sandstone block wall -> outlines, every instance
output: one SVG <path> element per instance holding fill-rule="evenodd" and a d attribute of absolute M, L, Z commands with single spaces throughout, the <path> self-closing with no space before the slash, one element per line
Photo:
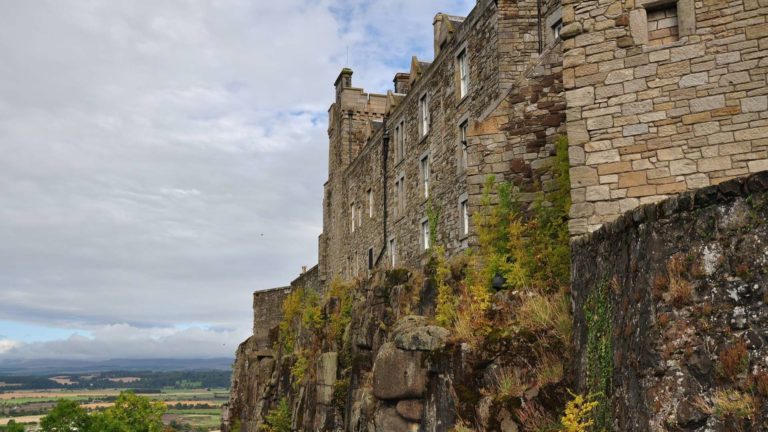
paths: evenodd
<path fill-rule="evenodd" d="M 564 82 L 567 92 L 567 128 L 571 147 L 570 154 L 573 204 L 570 225 L 572 234 L 587 233 L 642 204 L 657 201 L 674 194 L 715 184 L 736 177 L 768 169 L 768 86 L 765 79 L 768 62 L 768 3 L 764 0 L 683 0 L 664 2 L 637 0 L 580 1 L 563 0 Z M 668 16 L 662 25 L 656 9 L 660 5 L 676 9 L 676 21 Z M 661 36 L 655 26 L 673 24 L 677 27 Z"/>

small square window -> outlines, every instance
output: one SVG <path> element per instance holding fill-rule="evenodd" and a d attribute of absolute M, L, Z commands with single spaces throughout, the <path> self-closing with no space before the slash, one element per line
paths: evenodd
<path fill-rule="evenodd" d="M 553 39 L 556 40 L 560 38 L 560 33 L 562 29 L 563 25 L 561 19 L 558 19 L 552 26 Z"/>
<path fill-rule="evenodd" d="M 666 45 L 678 41 L 679 37 L 678 30 L 679 29 L 678 22 L 677 4 L 674 2 L 647 9 L 648 44 L 652 46 L 657 46 Z"/>

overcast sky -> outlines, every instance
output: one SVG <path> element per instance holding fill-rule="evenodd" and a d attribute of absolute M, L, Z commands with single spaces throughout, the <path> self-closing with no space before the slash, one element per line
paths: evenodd
<path fill-rule="evenodd" d="M 251 291 L 288 284 L 304 266 L 316 264 L 318 234 L 321 230 L 322 186 L 327 174 L 327 109 L 333 98 L 333 81 L 345 64 L 354 69 L 354 85 L 385 93 L 396 71 L 407 71 L 411 55 L 432 59 L 432 19 L 437 11 L 465 16 L 476 0 L 429 0 L 333 1 L 192 0 L 186 1 L 0 0 L 0 358 L 125 358 L 230 356 L 251 330 Z"/>

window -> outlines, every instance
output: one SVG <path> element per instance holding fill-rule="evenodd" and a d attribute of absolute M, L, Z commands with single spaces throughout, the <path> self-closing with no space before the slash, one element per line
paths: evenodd
<path fill-rule="evenodd" d="M 357 223 L 358 227 L 360 227 L 362 223 L 362 213 L 363 213 L 362 209 L 362 205 L 363 204 L 359 203 L 357 205 L 357 213 L 356 211 L 357 219 Z"/>
<path fill-rule="evenodd" d="M 350 205 L 351 225 L 351 232 L 354 232 L 355 230 L 355 204 L 353 201 Z"/>
<path fill-rule="evenodd" d="M 421 224 L 422 240 L 423 249 L 427 251 L 430 247 L 430 235 L 429 220 L 423 220 Z"/>
<path fill-rule="evenodd" d="M 465 48 L 457 57 L 458 68 L 459 74 L 459 86 L 460 94 L 459 92 L 460 99 L 464 98 L 468 94 L 469 76 L 469 71 L 467 53 Z"/>
<path fill-rule="evenodd" d="M 430 122 L 429 115 L 428 97 L 424 93 L 419 100 L 419 114 L 420 122 L 421 136 L 428 135 Z"/>
<path fill-rule="evenodd" d="M 468 203 L 468 199 L 463 199 L 460 203 L 461 230 L 461 235 L 464 236 L 468 235 L 469 231 L 469 222 Z"/>
<path fill-rule="evenodd" d="M 654 46 L 664 45 L 678 41 L 678 21 L 677 4 L 674 2 L 656 7 L 647 9 L 648 44 Z"/>
<path fill-rule="evenodd" d="M 395 216 L 402 216 L 404 211 L 405 201 L 405 185 L 404 176 L 405 175 L 401 174 L 395 185 Z"/>
<path fill-rule="evenodd" d="M 373 248 L 369 248 L 368 251 L 368 270 L 374 269 L 373 268 Z"/>
<path fill-rule="evenodd" d="M 404 122 L 401 120 L 397 126 L 396 125 L 395 132 L 396 157 L 396 161 L 401 161 L 404 157 Z"/>
<path fill-rule="evenodd" d="M 561 32 L 563 26 L 562 21 L 561 19 L 558 19 L 551 27 L 553 35 L 553 39 L 556 40 L 560 38 L 560 30 Z"/>
<path fill-rule="evenodd" d="M 396 245 L 395 240 L 396 239 L 392 238 L 389 241 L 389 253 L 391 262 L 391 266 L 394 268 L 396 265 Z"/>
<path fill-rule="evenodd" d="M 373 218 L 374 211 L 373 200 L 373 194 L 372 189 L 368 189 L 367 194 L 368 198 L 369 218 Z"/>
<path fill-rule="evenodd" d="M 420 169 L 422 177 L 422 182 L 424 194 L 424 197 L 428 199 L 429 195 L 430 168 L 429 158 L 428 154 L 427 156 L 423 156 L 420 162 Z"/>
<path fill-rule="evenodd" d="M 468 147 L 467 136 L 468 121 L 465 121 L 460 124 L 459 129 L 459 141 L 460 161 L 459 159 L 460 168 L 463 170 L 467 168 L 468 157 L 468 153 L 467 148 Z"/>

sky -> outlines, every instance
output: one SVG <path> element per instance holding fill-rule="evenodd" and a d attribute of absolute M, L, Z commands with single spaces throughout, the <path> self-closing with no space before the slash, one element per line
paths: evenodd
<path fill-rule="evenodd" d="M 73 359 L 230 357 L 252 329 L 251 291 L 285 285 L 317 260 L 317 237 L 322 229 L 322 186 L 327 174 L 327 110 L 333 99 L 333 82 L 344 65 L 354 69 L 353 84 L 374 92 L 387 92 L 397 71 L 408 71 L 411 55 L 432 59 L 432 20 L 437 11 L 466 16 L 476 0 L 307 1 L 195 0 L 109 2 L 90 0 L 0 0 L 0 343 L 0 360 L 62 358 Z"/>

